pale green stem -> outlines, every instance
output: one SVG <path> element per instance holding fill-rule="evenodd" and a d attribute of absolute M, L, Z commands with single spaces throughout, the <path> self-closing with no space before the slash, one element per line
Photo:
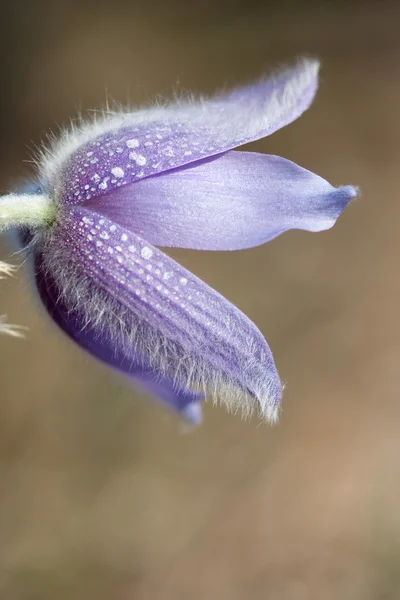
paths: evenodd
<path fill-rule="evenodd" d="M 18 194 L 12 194 L 0 197 L 0 232 L 13 227 L 24 226 L 30 226 L 35 227 L 51 223 L 54 219 L 56 210 L 55 203 L 49 197 L 42 195 Z"/>

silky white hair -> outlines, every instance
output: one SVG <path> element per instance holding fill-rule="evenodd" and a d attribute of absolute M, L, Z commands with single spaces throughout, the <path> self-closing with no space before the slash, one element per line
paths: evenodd
<path fill-rule="evenodd" d="M 13 337 L 17 337 L 21 338 L 24 337 L 23 331 L 27 328 L 20 325 L 9 324 L 6 320 L 7 316 L 5 315 L 0 315 L 0 334 L 4 334 L 9 335 Z M 12 276 L 16 269 L 14 266 L 0 260 L 0 279 L 4 279 L 8 276 Z"/>

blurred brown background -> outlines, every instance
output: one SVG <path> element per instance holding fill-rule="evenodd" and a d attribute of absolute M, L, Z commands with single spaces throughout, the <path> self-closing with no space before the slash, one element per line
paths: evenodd
<path fill-rule="evenodd" d="M 0 166 L 1 188 L 4 192 L 30 173 L 29 150 L 39 143 L 45 131 L 56 128 L 79 110 L 103 106 L 106 95 L 122 103 L 142 102 L 159 94 L 169 97 L 175 88 L 204 92 L 244 82 L 301 54 L 318 55 L 323 63 L 320 92 L 311 110 L 295 123 L 251 148 L 284 156 L 338 184 L 357 184 L 363 192 L 331 231 L 319 234 L 291 232 L 265 246 L 240 253 L 216 254 L 175 251 L 173 255 L 233 301 L 255 321 L 270 342 L 282 377 L 288 382 L 281 424 L 272 430 L 207 405 L 205 425 L 185 436 L 177 419 L 162 411 L 154 401 L 134 394 L 56 330 L 31 295 L 29 281 L 19 276 L 0 285 L 0 312 L 7 312 L 10 320 L 30 327 L 26 341 L 0 338 L 0 598 L 7 600 L 345 600 L 400 599 L 400 268 L 400 2 L 205 0 L 99 1 L 89 0 L 3 0 L 0 9 Z M 3 243 L 0 256 L 7 260 L 11 250 Z"/>

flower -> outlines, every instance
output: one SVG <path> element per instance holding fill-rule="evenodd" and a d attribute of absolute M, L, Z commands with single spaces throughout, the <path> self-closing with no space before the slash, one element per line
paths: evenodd
<path fill-rule="evenodd" d="M 201 402 L 206 395 L 223 401 L 230 409 L 248 412 L 257 406 L 262 416 L 271 421 L 276 420 L 283 390 L 270 350 L 262 334 L 246 316 L 214 290 L 155 246 L 176 247 L 204 250 L 235 250 L 257 246 L 292 228 L 318 231 L 331 228 L 357 190 L 351 186 L 334 188 L 327 181 L 283 158 L 232 149 L 266 136 L 295 120 L 310 106 L 317 88 L 318 62 L 303 59 L 296 66 L 257 83 L 211 99 L 177 101 L 173 105 L 131 112 L 109 113 L 65 132 L 39 158 L 39 187 L 28 196 L 24 194 L 0 198 L 0 226 L 3 205 L 3 228 L 14 218 L 14 223 L 30 226 L 24 235 L 30 238 L 39 293 L 51 317 L 78 344 L 116 370 L 139 383 L 195 423 L 201 419 Z"/>

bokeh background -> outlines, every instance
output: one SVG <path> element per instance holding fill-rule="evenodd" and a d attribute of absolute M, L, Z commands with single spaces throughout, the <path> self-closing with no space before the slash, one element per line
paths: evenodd
<path fill-rule="evenodd" d="M 67 340 L 51 323 L 31 293 L 23 266 L 15 279 L 0 282 L 0 308 L 12 321 L 29 327 L 26 341 L 0 338 L 0 598 L 6 600 L 371 600 L 400 599 L 400 273 L 400 70 L 400 2 L 201 0 L 76 0 L 3 0 L 0 6 L 0 190 L 7 191 L 32 173 L 31 152 L 49 129 L 56 130 L 79 111 L 103 106 L 107 96 L 121 103 L 141 103 L 186 88 L 201 93 L 244 82 L 303 53 L 320 57 L 323 64 L 320 90 L 314 106 L 299 121 L 248 149 L 285 156 L 337 184 L 359 184 L 363 196 L 348 208 L 333 230 L 318 234 L 291 232 L 262 247 L 238 253 L 201 253 L 175 250 L 172 255 L 228 297 L 252 318 L 268 338 L 287 386 L 281 423 L 273 429 L 226 414 L 223 409 L 206 406 L 204 426 L 189 433 L 151 399 L 134 392 Z M 0 247 L 0 258 L 9 260 L 11 251 L 4 241 Z"/>

